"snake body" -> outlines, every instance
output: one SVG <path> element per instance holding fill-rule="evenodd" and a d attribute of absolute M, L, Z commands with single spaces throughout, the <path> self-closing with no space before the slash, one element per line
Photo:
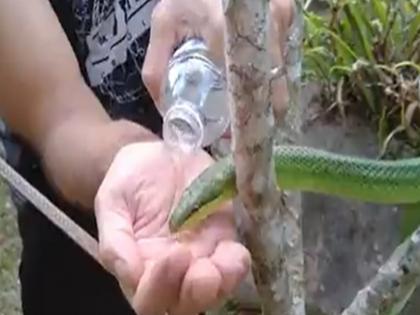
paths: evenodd
<path fill-rule="evenodd" d="M 321 193 L 367 202 L 387 204 L 410 204 L 420 202 L 420 158 L 412 158 L 397 160 L 377 160 L 328 152 L 323 150 L 301 146 L 275 146 L 273 152 L 276 179 L 278 186 L 282 189 Z M 221 203 L 233 197 L 237 194 L 235 178 L 235 168 L 232 155 L 228 155 L 215 163 L 201 173 L 184 192 L 179 203 L 172 213 L 169 224 L 172 232 L 178 231 L 182 228 L 186 228 L 198 223 L 212 213 L 217 210 Z"/>

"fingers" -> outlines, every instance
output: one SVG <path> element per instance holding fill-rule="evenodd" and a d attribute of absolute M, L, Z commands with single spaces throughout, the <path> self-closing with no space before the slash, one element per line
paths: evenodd
<path fill-rule="evenodd" d="M 292 23 L 295 3 L 293 2 L 296 0 L 270 0 L 270 8 L 271 18 L 269 31 L 270 33 L 270 50 L 272 59 L 275 66 L 284 66 L 284 55 L 286 51 L 287 37 L 288 31 Z M 281 122 L 285 116 L 287 110 L 289 99 L 289 92 L 285 75 L 272 82 L 272 101 L 274 113 L 277 122 Z"/>
<path fill-rule="evenodd" d="M 156 6 L 152 14 L 151 31 L 148 48 L 142 70 L 142 75 L 144 83 L 160 112 L 165 111 L 160 99 L 161 87 L 164 81 L 169 61 L 176 47 L 184 40 L 193 37 L 198 37 L 203 38 L 209 49 L 211 57 L 219 66 L 224 62 L 223 39 L 224 21 L 221 1 L 206 1 L 202 0 L 192 1 L 185 0 L 177 1 L 161 0 Z"/>
<path fill-rule="evenodd" d="M 183 281 L 178 304 L 171 311 L 171 315 L 191 315 L 205 311 L 219 303 L 233 292 L 249 271 L 251 259 L 249 253 L 245 247 L 234 241 L 235 237 L 235 228 L 231 217 L 232 215 L 230 207 L 226 207 L 223 211 L 213 216 L 203 223 L 203 226 L 193 234 L 193 239 L 187 242 L 195 260 L 188 270 Z"/>
<path fill-rule="evenodd" d="M 231 204 L 231 202 L 227 202 L 225 207 L 222 208 L 204 220 L 192 230 L 181 231 L 177 236 L 179 239 L 187 243 L 194 257 L 207 257 L 211 255 L 220 242 L 227 240 L 233 240 L 236 238 L 235 221 L 234 221 L 232 208 L 227 206 Z"/>
<path fill-rule="evenodd" d="M 211 258 L 212 262 L 218 269 L 221 274 L 222 278 L 221 294 L 226 296 L 231 294 L 245 277 L 249 271 L 251 263 L 251 257 L 249 251 L 239 243 L 231 241 L 224 241 L 219 244 Z"/>
<path fill-rule="evenodd" d="M 250 261 L 250 254 L 241 244 L 234 242 L 234 229 L 227 212 L 215 216 L 208 223 L 209 225 L 196 234 L 193 239 L 185 243 L 172 243 L 164 238 L 159 246 L 162 249 L 168 246 L 169 254 L 161 254 L 166 250 L 151 249 L 149 242 L 140 241 L 142 256 L 148 251 L 146 267 L 140 279 L 136 294 L 132 300 L 133 307 L 139 314 L 150 315 L 163 315 L 167 313 L 171 315 L 195 315 L 208 309 L 218 304 L 235 290 L 238 285 L 249 271 Z"/>
<path fill-rule="evenodd" d="M 179 303 L 174 306 L 170 311 L 170 315 L 193 315 L 206 310 L 217 303 L 219 299 L 219 292 L 222 285 L 222 277 L 219 271 L 213 263 L 207 258 L 201 258 L 194 261 L 194 262 L 188 270 L 183 281 L 180 293 Z"/>
<path fill-rule="evenodd" d="M 220 68 L 222 68 L 225 66 L 224 37 L 225 27 L 226 29 L 225 17 L 223 9 L 223 5 L 222 1 L 208 1 L 209 11 L 214 12 L 211 16 L 206 26 L 208 26 L 202 30 L 202 36 L 206 41 L 207 45 L 209 49 L 210 57 L 215 64 Z"/>
<path fill-rule="evenodd" d="M 191 259 L 190 251 L 183 245 L 177 244 L 170 251 L 168 255 L 151 264 L 145 268 L 145 272 L 141 278 L 133 303 L 133 307 L 138 314 L 151 315 L 164 315 L 172 305 L 177 303 L 182 281 L 189 266 Z"/>
<path fill-rule="evenodd" d="M 160 90 L 167 68 L 168 63 L 172 55 L 174 47 L 176 44 L 176 38 L 175 26 L 173 22 L 173 17 L 168 9 L 165 1 L 161 1 L 156 6 L 153 12 L 151 22 L 151 29 L 149 43 L 145 59 L 142 70 L 142 76 L 144 83 L 156 105 L 160 108 Z M 162 108 L 157 109 L 162 110 Z"/>
<path fill-rule="evenodd" d="M 105 268 L 117 278 L 125 295 L 130 299 L 134 292 L 143 269 L 138 248 L 135 239 L 133 231 L 133 219 L 130 213 L 127 209 L 124 201 L 118 194 L 116 195 L 111 192 L 104 186 L 99 191 L 95 203 L 95 212 L 97 221 L 99 242 L 99 254 Z"/>
<path fill-rule="evenodd" d="M 270 9 L 272 20 L 276 26 L 277 35 L 277 39 L 283 43 L 286 39 L 286 35 L 289 28 L 292 23 L 293 18 L 294 6 L 296 5 L 295 0 L 270 0 Z"/>
<path fill-rule="evenodd" d="M 195 260 L 186 273 L 181 289 L 179 302 L 170 312 L 171 315 L 191 315 L 205 311 L 219 303 L 233 292 L 248 272 L 250 267 L 250 254 L 241 244 L 231 241 L 224 241 L 219 244 L 213 254 L 209 258 L 205 257 Z"/>

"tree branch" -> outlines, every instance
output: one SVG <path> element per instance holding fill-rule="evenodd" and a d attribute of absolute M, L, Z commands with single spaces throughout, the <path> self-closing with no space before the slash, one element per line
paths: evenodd
<path fill-rule="evenodd" d="M 298 314 L 293 312 L 293 301 L 289 286 L 292 283 L 289 278 L 285 253 L 288 247 L 288 231 L 287 220 L 283 220 L 289 212 L 283 201 L 283 196 L 278 189 L 274 174 L 274 166 L 272 156 L 273 139 L 275 128 L 273 110 L 270 105 L 271 95 L 270 72 L 272 65 L 268 50 L 269 0 L 224 0 L 226 22 L 226 59 L 229 97 L 232 119 L 233 156 L 235 161 L 238 195 L 249 217 L 250 223 L 244 233 L 245 241 L 253 256 L 253 274 L 261 301 L 263 314 L 268 315 L 272 314 L 279 315 Z M 304 308 L 300 307 L 300 314 L 304 314 Z"/>
<path fill-rule="evenodd" d="M 385 314 L 394 315 L 399 314 L 413 293 L 420 281 L 420 226 L 408 239 L 397 248 L 385 264 L 381 267 L 376 275 L 367 286 L 358 293 L 354 300 L 347 309 L 341 315 L 380 315 Z"/>

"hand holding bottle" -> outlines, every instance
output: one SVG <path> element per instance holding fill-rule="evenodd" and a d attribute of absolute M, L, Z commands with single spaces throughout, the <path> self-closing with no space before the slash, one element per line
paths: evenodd
<path fill-rule="evenodd" d="M 192 37 L 199 37 L 204 39 L 206 45 L 209 49 L 209 55 L 212 61 L 221 67 L 224 62 L 224 18 L 222 6 L 222 1 L 206 0 L 161 0 L 156 6 L 152 14 L 150 41 L 142 71 L 143 80 L 156 105 L 162 111 L 160 99 L 161 85 L 165 80 L 167 73 L 167 67 L 175 49 L 184 41 Z"/>
<path fill-rule="evenodd" d="M 155 9 L 152 20 L 150 43 L 143 69 L 143 79 L 158 108 L 164 117 L 164 136 L 165 140 L 189 151 L 209 145 L 228 131 L 229 119 L 224 68 L 224 41 L 225 19 L 222 8 L 222 1 L 198 0 L 193 2 L 184 0 L 162 0 Z M 270 13 L 273 21 L 269 33 L 271 41 L 270 52 L 275 63 L 279 65 L 284 65 L 283 57 L 286 35 L 293 18 L 294 0 L 270 0 Z M 287 105 L 287 89 L 285 79 L 277 80 L 273 101 L 276 114 L 282 113 Z"/>

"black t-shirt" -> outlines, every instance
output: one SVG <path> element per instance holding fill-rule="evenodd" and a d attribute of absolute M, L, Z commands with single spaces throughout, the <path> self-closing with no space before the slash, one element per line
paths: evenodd
<path fill-rule="evenodd" d="M 114 117 L 131 116 L 141 120 L 152 127 L 156 128 L 149 120 L 155 121 L 157 112 L 149 109 L 154 107 L 141 79 L 141 70 L 148 44 L 150 24 L 152 11 L 158 0 L 50 0 L 72 45 L 87 83 L 92 89 L 110 114 Z"/>
<path fill-rule="evenodd" d="M 141 70 L 149 39 L 151 13 L 158 0 L 49 0 L 71 44 L 86 82 L 91 88 L 111 117 L 130 119 L 152 130 L 158 135 L 161 131 L 161 118 L 144 86 L 141 77 Z M 8 131 L 7 126 L 2 126 L 1 131 L 2 140 L 8 162 L 39 189 L 45 193 L 49 189 L 42 180 L 42 185 L 32 177 L 39 176 L 40 170 L 38 158 L 23 142 Z M 21 197 L 16 199 L 24 201 Z"/>
<path fill-rule="evenodd" d="M 124 118 L 138 123 L 159 135 L 161 135 L 162 119 L 144 85 L 141 76 L 141 71 L 149 40 L 151 13 L 158 0 L 49 0 L 74 51 L 84 78 L 87 84 L 113 119 Z M 41 168 L 38 156 L 20 139 L 10 132 L 0 119 L 1 154 L 4 154 L 7 161 L 12 166 L 36 188 L 81 226 L 93 235 L 97 233 L 96 224 L 93 215 L 86 216 L 83 212 L 77 211 L 77 207 L 66 202 L 52 189 Z M 12 187 L 10 187 L 11 197 L 18 211 L 19 230 L 27 252 L 38 251 L 42 238 L 49 239 L 59 237 L 48 220 L 32 207 L 31 203 Z"/>

